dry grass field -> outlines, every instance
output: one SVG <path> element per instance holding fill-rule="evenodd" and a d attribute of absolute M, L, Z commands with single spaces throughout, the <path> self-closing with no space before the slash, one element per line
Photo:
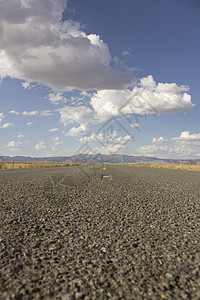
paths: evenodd
<path fill-rule="evenodd" d="M 200 165 L 183 164 L 127 164 L 125 165 L 132 166 L 148 168 L 157 168 L 168 169 L 183 170 L 200 171 Z"/>
<path fill-rule="evenodd" d="M 72 162 L 66 163 L 59 163 L 55 162 L 51 161 L 53 162 L 14 162 L 16 163 L 8 162 L 0 162 L 0 169 L 14 169 L 31 168 L 40 168 L 55 167 L 72 166 L 82 165 L 81 164 L 81 163 Z"/>
<path fill-rule="evenodd" d="M 13 169 L 32 168 L 40 168 L 57 167 L 74 166 L 83 165 L 94 164 L 92 163 L 82 163 L 74 162 L 64 163 L 60 163 L 51 161 L 49 162 L 14 162 L 16 163 L 8 162 L 0 162 L 0 169 L 4 170 L 7 169 Z M 139 167 L 148 168 L 157 168 L 168 169 L 183 170 L 200 171 L 200 165 L 180 164 L 141 164 L 143 163 L 136 164 L 126 163 L 128 164 L 123 164 L 123 165 Z"/>

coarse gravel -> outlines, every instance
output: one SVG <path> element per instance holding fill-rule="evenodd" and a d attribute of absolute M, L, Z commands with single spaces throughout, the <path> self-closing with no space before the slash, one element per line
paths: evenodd
<path fill-rule="evenodd" d="M 0 300 L 21 299 L 61 299 L 65 300 L 78 299 L 183 299 L 200 299 L 200 172 L 143 168 L 127 166 L 107 165 L 105 171 L 101 165 L 88 165 L 57 168 L 9 170 L 0 171 Z"/>

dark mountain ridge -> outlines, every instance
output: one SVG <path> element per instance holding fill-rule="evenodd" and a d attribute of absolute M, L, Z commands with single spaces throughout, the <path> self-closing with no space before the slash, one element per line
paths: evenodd
<path fill-rule="evenodd" d="M 15 162 L 36 162 L 53 161 L 61 163 L 68 162 L 76 162 L 85 163 L 89 162 L 96 163 L 146 163 L 152 164 L 155 163 L 166 164 L 164 163 L 185 164 L 200 164 L 200 160 L 198 159 L 166 159 L 154 157 L 142 156 L 136 156 L 121 154 L 114 154 L 106 155 L 98 154 L 94 155 L 86 154 L 78 154 L 73 156 L 41 157 L 19 156 L 0 156 L 0 161 Z"/>

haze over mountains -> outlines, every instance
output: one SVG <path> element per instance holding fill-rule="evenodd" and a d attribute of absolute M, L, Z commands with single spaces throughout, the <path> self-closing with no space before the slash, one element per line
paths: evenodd
<path fill-rule="evenodd" d="M 135 156 L 120 154 L 103 155 L 101 154 L 92 155 L 88 154 L 76 154 L 78 155 L 69 156 L 47 157 L 40 157 L 18 156 L 13 156 L 15 157 L 7 156 L 0 156 L 0 161 L 15 162 L 34 162 L 49 161 L 53 161 L 62 163 L 67 162 L 75 162 L 86 163 L 90 162 L 95 163 L 122 163 L 120 164 L 127 163 L 147 163 L 151 164 L 155 163 L 160 164 L 166 163 L 183 164 L 200 164 L 200 159 L 192 159 L 188 160 L 178 159 L 165 159 L 153 157 L 141 156 Z"/>

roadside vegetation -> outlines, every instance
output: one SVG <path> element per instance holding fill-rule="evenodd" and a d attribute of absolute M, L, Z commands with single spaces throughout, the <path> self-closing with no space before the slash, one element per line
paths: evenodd
<path fill-rule="evenodd" d="M 184 164 L 144 164 L 140 163 L 142 164 L 126 164 L 124 165 L 132 166 L 148 168 L 155 168 L 168 169 L 183 170 L 200 171 L 200 165 Z"/>
<path fill-rule="evenodd" d="M 81 165 L 81 163 L 74 162 L 64 163 L 59 163 L 51 161 L 49 162 L 8 162 L 2 161 L 4 162 L 0 162 L 0 169 L 14 169 L 31 168 L 39 168 L 56 167 L 73 166 Z"/>
<path fill-rule="evenodd" d="M 52 161 L 38 162 L 11 162 L 1 161 L 0 164 L 0 168 L 1 170 L 10 169 L 39 168 L 60 167 L 73 166 L 86 165 L 90 165 L 95 163 L 80 163 L 76 162 L 60 163 Z M 140 163 L 136 164 L 128 163 L 123 164 L 123 165 L 139 167 L 148 168 L 155 168 L 168 169 L 183 170 L 200 171 L 200 165 L 182 164 L 148 164 Z"/>

